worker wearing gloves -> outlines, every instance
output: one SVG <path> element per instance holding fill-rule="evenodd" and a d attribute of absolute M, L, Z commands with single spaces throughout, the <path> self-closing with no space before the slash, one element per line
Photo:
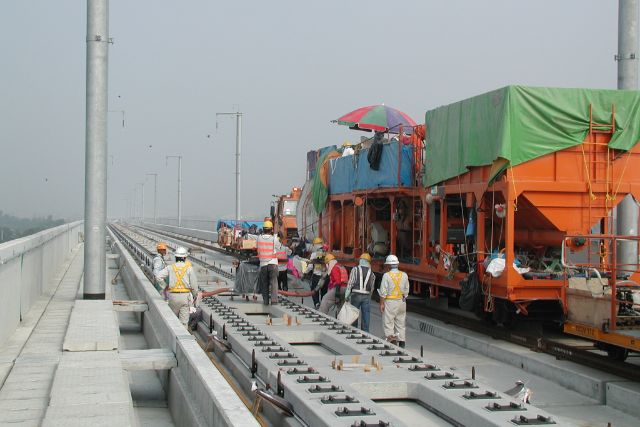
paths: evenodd
<path fill-rule="evenodd" d="M 167 251 L 167 247 L 165 243 L 159 242 L 156 247 L 157 253 L 152 262 L 152 270 L 155 281 L 154 285 L 158 291 L 162 291 L 169 283 L 165 279 L 159 279 L 158 275 L 167 265 L 165 258 Z"/>
<path fill-rule="evenodd" d="M 322 299 L 319 311 L 327 315 L 334 306 L 336 309 L 336 315 L 339 312 L 343 302 L 348 280 L 348 276 L 346 268 L 338 264 L 338 262 L 333 254 L 327 254 L 324 258 L 329 277 L 328 290 L 326 294 Z"/>
<path fill-rule="evenodd" d="M 313 291 L 318 291 L 313 294 L 312 298 L 316 309 L 320 308 L 320 301 L 327 291 L 325 286 L 323 286 L 326 282 L 326 276 L 327 274 L 324 261 L 325 251 L 323 247 L 323 239 L 320 237 L 315 237 L 312 243 L 311 254 L 309 260 L 310 261 L 305 274 L 312 273 L 310 288 Z"/>
<path fill-rule="evenodd" d="M 159 272 L 158 277 L 162 280 L 168 277 L 169 283 L 166 289 L 168 293 L 168 302 L 171 309 L 178 317 L 181 323 L 186 326 L 189 320 L 190 308 L 194 306 L 198 282 L 195 270 L 192 265 L 187 259 L 188 253 L 187 249 L 183 247 L 178 247 L 175 252 L 175 263 L 166 267 Z"/>
<path fill-rule="evenodd" d="M 380 299 L 380 310 L 383 315 L 383 328 L 386 339 L 392 342 L 397 342 L 400 347 L 405 347 L 406 299 L 409 292 L 409 282 L 407 274 L 398 269 L 399 263 L 398 258 L 394 255 L 388 255 L 384 263 L 391 269 L 383 275 L 379 291 Z"/>
<path fill-rule="evenodd" d="M 359 265 L 351 270 L 347 287 L 345 294 L 345 298 L 355 307 L 360 309 L 361 329 L 369 333 L 370 308 L 371 296 L 372 292 L 375 287 L 375 276 L 371 268 L 371 256 L 367 253 L 363 253 L 359 259 Z M 357 319 L 352 326 L 357 326 Z"/>
<path fill-rule="evenodd" d="M 257 253 L 260 265 L 259 278 L 259 285 L 263 298 L 264 305 L 275 305 L 278 301 L 278 252 L 282 251 L 282 245 L 277 237 L 273 235 L 273 223 L 268 220 L 263 222 L 263 233 L 258 236 L 257 243 Z"/>

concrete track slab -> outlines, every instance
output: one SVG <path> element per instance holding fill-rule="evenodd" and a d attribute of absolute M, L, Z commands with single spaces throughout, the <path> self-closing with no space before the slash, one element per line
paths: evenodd
<path fill-rule="evenodd" d="M 118 340 L 119 332 L 116 317 L 111 300 L 76 300 L 74 308 L 72 312 L 63 346 L 63 351 L 101 351 L 116 350 L 118 347 Z"/>

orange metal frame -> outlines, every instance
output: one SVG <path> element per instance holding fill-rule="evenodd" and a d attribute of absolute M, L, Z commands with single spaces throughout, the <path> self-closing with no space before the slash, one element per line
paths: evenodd
<path fill-rule="evenodd" d="M 592 123 L 583 143 L 506 169 L 490 185 L 492 166 L 473 167 L 466 173 L 451 179 L 432 189 L 421 186 L 386 188 L 328 196 L 327 209 L 319 216 L 320 232 L 330 246 L 330 250 L 347 265 L 354 265 L 359 255 L 366 249 L 367 233 L 366 203 L 373 199 L 386 199 L 389 203 L 389 229 L 390 253 L 397 253 L 397 224 L 394 218 L 400 198 L 411 199 L 411 216 L 415 215 L 415 204 L 421 205 L 419 216 L 412 221 L 413 236 L 419 235 L 419 241 L 413 241 L 413 257 L 416 263 L 402 263 L 401 268 L 408 273 L 411 281 L 431 285 L 431 297 L 438 286 L 458 290 L 459 283 L 467 274 L 458 272 L 451 274 L 445 267 L 442 253 L 436 254 L 432 240 L 447 242 L 447 197 L 458 197 L 465 208 L 476 208 L 477 271 L 489 298 L 501 298 L 511 301 L 526 315 L 528 303 L 537 300 L 557 300 L 566 308 L 563 280 L 539 279 L 526 279 L 513 268 L 506 268 L 499 278 L 490 278 L 482 274 L 482 263 L 492 248 L 504 251 L 506 266 L 511 266 L 516 257 L 516 248 L 526 247 L 532 250 L 561 246 L 563 237 L 569 234 L 588 235 L 594 226 L 601 222 L 604 233 L 609 233 L 611 209 L 621 201 L 625 195 L 632 194 L 640 201 L 640 148 L 636 146 L 629 152 L 611 150 L 608 145 L 615 128 L 615 112 L 612 108 L 611 124 Z M 433 203 L 440 201 L 440 236 L 429 236 L 430 224 L 426 196 L 436 192 Z M 504 219 L 496 217 L 493 202 L 504 203 L 506 211 Z M 382 270 L 382 261 L 374 261 L 374 268 Z M 356 198 L 364 201 L 364 207 L 355 206 Z M 502 225 L 502 232 L 498 233 L 495 225 Z M 446 251 L 447 245 L 442 243 L 441 248 Z M 493 236 L 494 248 L 490 245 Z"/>

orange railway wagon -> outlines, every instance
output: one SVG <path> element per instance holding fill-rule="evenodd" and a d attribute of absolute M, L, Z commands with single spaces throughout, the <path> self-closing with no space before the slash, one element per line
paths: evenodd
<path fill-rule="evenodd" d="M 427 112 L 424 126 L 415 130 L 412 137 L 385 135 L 381 163 L 375 172 L 367 161 L 371 140 L 358 145 L 355 156 L 340 157 L 333 149 L 319 151 L 314 175 L 304 188 L 303 199 L 307 237 L 309 228 L 328 242 L 331 251 L 345 263 L 353 265 L 364 250 L 372 253 L 376 270 L 382 271 L 382 258 L 390 252 L 399 256 L 402 269 L 410 275 L 413 295 L 436 298 L 445 294 L 457 300 L 460 306 L 505 324 L 520 316 L 565 322 L 565 330 L 620 348 L 640 350 L 633 337 L 640 326 L 638 264 L 619 266 L 615 258 L 616 248 L 623 244 L 638 249 L 636 238 L 614 235 L 613 210 L 626 196 L 640 197 L 640 92 L 630 91 L 541 88 L 510 86 Z M 608 293 L 609 309 L 596 326 L 588 316 L 575 316 L 576 312 L 588 312 Z M 581 300 L 575 296 L 581 288 L 592 289 L 595 278 L 603 292 L 590 292 Z M 587 326 L 604 333 L 623 334 L 612 341 L 601 340 L 601 335 L 585 331 Z M 570 322 L 571 317 L 588 323 Z"/>

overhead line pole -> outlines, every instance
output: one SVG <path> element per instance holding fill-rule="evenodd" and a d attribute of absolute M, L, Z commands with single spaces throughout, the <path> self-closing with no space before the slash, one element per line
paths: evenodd
<path fill-rule="evenodd" d="M 619 0 L 618 31 L 618 51 L 615 56 L 618 66 L 618 90 L 636 90 L 638 86 L 638 27 L 639 11 L 638 0 Z M 638 205 L 631 195 L 627 195 L 618 205 L 616 215 L 616 234 L 624 236 L 638 236 L 638 228 L 639 210 Z M 619 241 L 617 251 L 617 263 L 623 265 L 623 269 L 636 269 L 638 264 L 638 249 L 637 242 Z"/>
<path fill-rule="evenodd" d="M 242 120 L 243 112 L 226 112 L 224 113 L 216 113 L 216 117 L 222 115 L 232 115 L 236 117 L 236 169 L 235 173 L 236 177 L 236 184 L 235 207 L 235 218 L 237 224 L 240 220 L 241 212 L 240 208 L 241 190 L 241 177 L 240 173 L 241 165 L 241 140 L 242 124 Z"/>
<path fill-rule="evenodd" d="M 84 278 L 83 295 L 84 299 L 104 299 L 106 287 L 106 247 L 107 175 L 107 121 L 108 101 L 107 96 L 108 74 L 108 45 L 109 41 L 108 24 L 108 0 L 87 0 L 86 65 L 86 119 L 85 142 L 85 195 L 84 218 Z"/>
<path fill-rule="evenodd" d="M 153 176 L 154 178 L 154 215 L 154 224 L 157 224 L 157 180 L 158 174 L 156 173 L 148 173 L 145 175 L 149 176 Z"/>
<path fill-rule="evenodd" d="M 178 215 L 177 221 L 178 223 L 179 228 L 180 227 L 182 223 L 182 213 L 181 190 L 181 185 L 182 181 L 181 172 L 181 166 L 182 156 L 180 155 L 175 155 L 173 156 L 166 156 L 166 161 L 167 163 L 169 158 L 177 158 L 178 160 Z"/>

